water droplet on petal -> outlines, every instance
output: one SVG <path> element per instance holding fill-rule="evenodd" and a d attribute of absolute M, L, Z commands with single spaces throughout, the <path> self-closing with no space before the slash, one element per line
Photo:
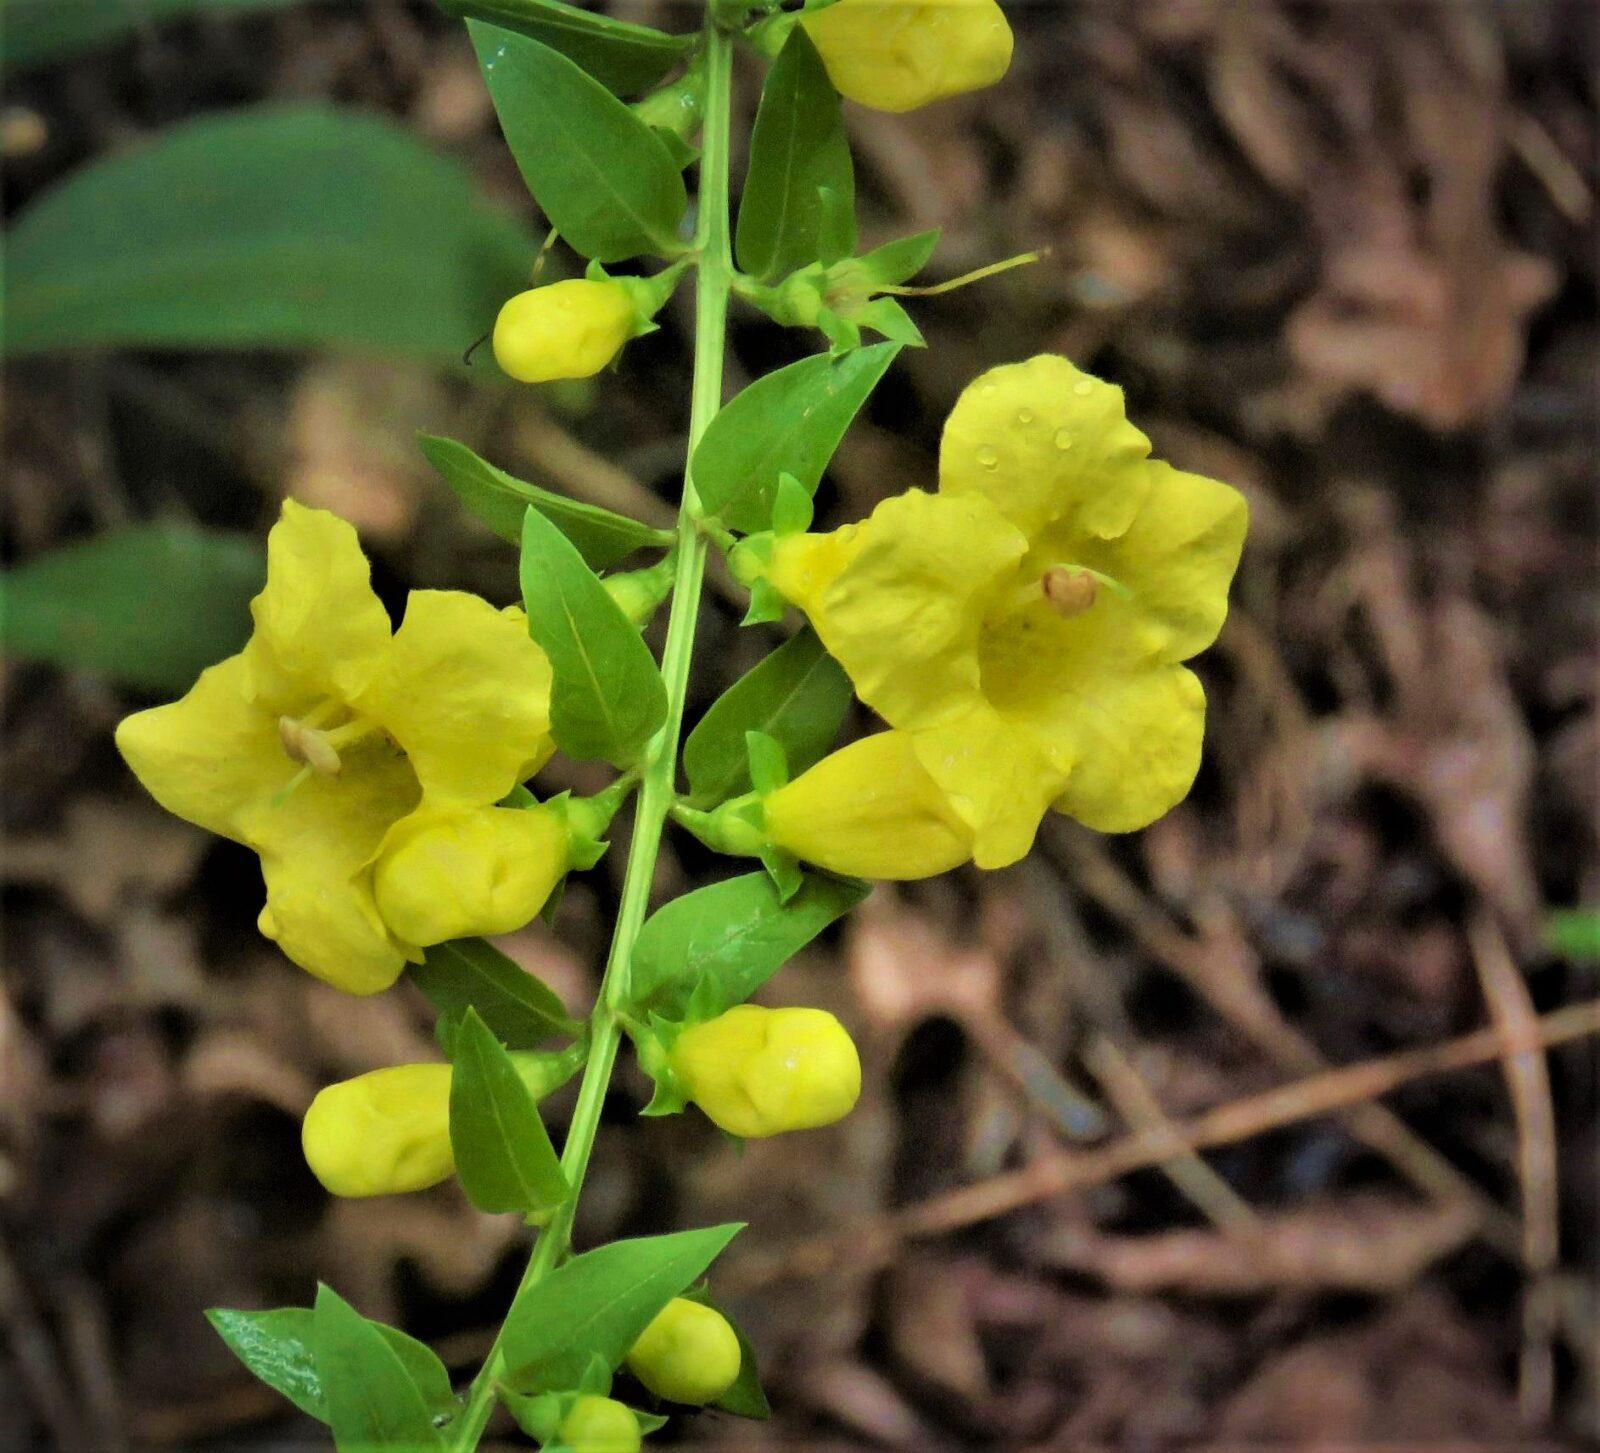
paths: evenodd
<path fill-rule="evenodd" d="M 1074 393 L 1078 396 L 1082 397 L 1087 396 L 1093 392 L 1093 385 L 1088 379 L 1078 381 L 1074 386 Z"/>
<path fill-rule="evenodd" d="M 980 464 L 986 469 L 994 470 L 998 465 L 998 452 L 992 447 L 984 444 L 976 452 L 976 456 Z"/>
<path fill-rule="evenodd" d="M 1022 426 L 1030 425 L 1034 420 L 1035 416 L 1033 411 L 1028 408 L 1022 408 L 1017 415 L 1017 423 Z"/>
<path fill-rule="evenodd" d="M 985 382 L 979 388 L 979 395 L 985 397 L 993 395 L 997 386 L 992 382 Z"/>
<path fill-rule="evenodd" d="M 1073 446 L 1073 441 L 1070 431 L 1064 427 L 1056 431 L 1053 441 L 1057 449 L 1063 451 L 1070 450 Z"/>

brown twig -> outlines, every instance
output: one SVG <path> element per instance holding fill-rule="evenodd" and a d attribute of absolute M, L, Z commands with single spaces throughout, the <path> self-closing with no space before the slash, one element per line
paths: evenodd
<path fill-rule="evenodd" d="M 901 1241 L 944 1234 L 1069 1192 L 1087 1189 L 1159 1163 L 1174 1152 L 1169 1134 L 1140 1132 L 1087 1152 L 1050 1154 L 1017 1171 L 933 1197 L 902 1210 L 787 1249 L 765 1261 L 746 1263 L 739 1289 L 823 1272 L 844 1252 L 858 1268 L 863 1261 L 882 1265 Z M 1417 1079 L 1476 1066 L 1507 1053 L 1529 1053 L 1600 1033 L 1600 1000 L 1592 1000 L 1543 1015 L 1525 1036 L 1510 1037 L 1497 1025 L 1443 1043 L 1320 1073 L 1268 1092 L 1235 1100 L 1189 1120 L 1172 1122 L 1171 1130 L 1185 1149 L 1198 1150 L 1233 1143 L 1298 1122 L 1360 1106 Z"/>

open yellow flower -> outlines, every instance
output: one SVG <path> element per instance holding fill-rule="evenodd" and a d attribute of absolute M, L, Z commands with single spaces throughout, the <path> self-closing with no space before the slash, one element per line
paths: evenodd
<path fill-rule="evenodd" d="M 147 789 L 168 810 L 258 852 L 268 893 L 259 926 L 298 964 L 341 989 L 368 994 L 389 986 L 420 947 L 385 922 L 373 893 L 373 870 L 386 845 L 415 840 L 393 829 L 425 803 L 432 822 L 447 814 L 457 844 L 478 832 L 486 873 L 508 836 L 492 806 L 548 759 L 550 670 L 519 611 L 500 611 L 475 596 L 453 591 L 413 591 L 397 631 L 370 586 L 369 568 L 352 527 L 334 515 L 288 502 L 269 536 L 267 585 L 251 604 L 256 630 L 242 652 L 205 671 L 184 699 L 130 716 L 117 728 L 117 746 Z"/>
<path fill-rule="evenodd" d="M 1053 807 L 1101 831 L 1128 831 L 1149 824 L 1186 795 L 1198 768 L 1205 704 L 1200 682 L 1182 663 L 1210 644 L 1220 630 L 1247 527 L 1247 503 L 1234 488 L 1149 458 L 1149 440 L 1125 419 L 1121 390 L 1081 372 L 1063 357 L 1045 355 L 987 372 L 965 390 L 943 431 L 938 494 L 912 490 L 882 502 L 867 520 L 821 535 L 795 535 L 776 541 L 767 575 L 774 587 L 806 613 L 867 704 L 909 736 L 918 759 L 974 834 L 973 859 L 981 867 L 1002 867 L 1026 854 L 1045 811 Z"/>

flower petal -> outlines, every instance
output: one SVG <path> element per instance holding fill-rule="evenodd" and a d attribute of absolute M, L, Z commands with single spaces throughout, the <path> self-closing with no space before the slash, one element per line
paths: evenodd
<path fill-rule="evenodd" d="M 502 612 L 477 597 L 460 591 L 412 591 L 403 621 L 368 688 L 353 705 L 362 713 L 377 719 L 408 754 L 426 795 L 437 805 L 482 806 L 496 802 L 545 761 L 555 749 L 549 735 L 550 666 L 543 652 L 530 638 L 520 612 Z"/>
<path fill-rule="evenodd" d="M 1047 524 L 1058 520 L 1087 535 L 1111 539 L 1127 529 L 1150 489 L 1143 465 L 1150 448 L 1148 438 L 1126 421 L 1122 389 L 1085 374 L 1062 356 L 1042 355 L 988 371 L 965 389 L 946 423 L 940 453 L 940 493 L 947 495 L 979 494 L 989 499 L 1031 539 Z"/>
<path fill-rule="evenodd" d="M 262 863 L 268 902 L 258 922 L 262 932 L 277 943 L 287 957 L 313 975 L 346 992 L 363 996 L 390 988 L 406 965 L 406 955 L 388 933 L 374 905 L 370 889 L 357 881 L 328 874 L 318 861 L 263 854 Z"/>
<path fill-rule="evenodd" d="M 1025 538 L 982 497 L 954 498 L 912 490 L 881 502 L 867 521 L 835 531 L 835 542 L 795 546 L 790 542 L 813 537 L 791 537 L 775 547 L 769 579 L 785 595 L 802 603 L 824 644 L 850 675 L 859 696 L 895 727 L 916 728 L 957 717 L 977 700 L 979 683 L 976 646 L 985 606 L 1026 552 Z"/>
<path fill-rule="evenodd" d="M 329 696 L 345 702 L 368 682 L 389 642 L 391 632 L 387 613 L 370 586 L 370 569 L 352 525 L 327 511 L 305 507 L 291 499 L 284 502 L 280 519 L 269 532 L 267 585 L 250 603 L 257 630 L 246 650 L 259 695 L 276 711 L 292 711 L 309 700 Z"/>
<path fill-rule="evenodd" d="M 1036 543 L 1035 554 L 1043 564 L 1067 561 L 1101 571 L 1132 590 L 1143 648 L 1164 662 L 1180 662 L 1213 643 L 1227 614 L 1229 586 L 1239 562 L 1248 525 L 1248 507 L 1243 495 L 1227 484 L 1176 469 L 1162 461 L 1149 461 L 1145 466 L 1151 485 L 1147 498 L 1125 534 L 1107 541 L 1053 525 Z"/>
<path fill-rule="evenodd" d="M 251 669 L 242 653 L 207 669 L 180 701 L 136 713 L 121 722 L 116 731 L 116 745 L 142 784 L 165 809 L 208 830 L 239 841 L 246 840 L 240 817 L 254 804 L 281 788 L 297 769 L 282 749 L 274 716 L 253 703 Z"/>

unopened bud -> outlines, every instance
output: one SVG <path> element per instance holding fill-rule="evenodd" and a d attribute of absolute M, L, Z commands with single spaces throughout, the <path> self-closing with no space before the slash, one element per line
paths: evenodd
<path fill-rule="evenodd" d="M 738 1377 L 743 1356 L 737 1337 L 728 1321 L 712 1308 L 679 1296 L 668 1303 L 646 1328 L 627 1355 L 628 1368 L 655 1395 L 669 1401 L 697 1405 L 709 1404 L 723 1395 Z"/>

